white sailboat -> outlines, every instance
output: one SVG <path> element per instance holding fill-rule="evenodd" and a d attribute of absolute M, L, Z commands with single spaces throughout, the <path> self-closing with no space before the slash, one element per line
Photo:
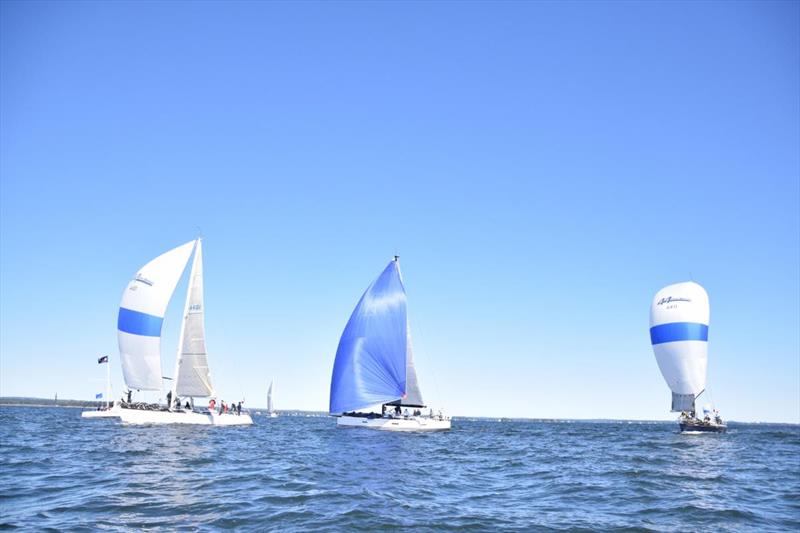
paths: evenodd
<path fill-rule="evenodd" d="M 278 413 L 275 411 L 273 402 L 274 386 L 274 380 L 270 382 L 267 396 L 267 400 L 268 404 L 267 409 L 267 416 L 272 418 L 278 417 Z"/>
<path fill-rule="evenodd" d="M 679 423 L 682 432 L 725 432 L 726 425 L 716 412 L 708 411 L 702 420 L 697 417 L 695 404 L 697 397 L 705 391 L 708 357 L 708 338 L 710 311 L 708 295 L 703 287 L 693 281 L 668 285 L 656 293 L 650 308 L 650 330 L 651 342 L 658 365 L 664 378 L 672 392 L 671 412 L 681 412 Z"/>
<path fill-rule="evenodd" d="M 124 378 L 129 390 L 160 391 L 162 382 L 160 345 L 163 320 L 167 306 L 193 251 L 194 255 L 181 328 L 174 376 L 166 407 L 128 402 L 121 403 L 119 416 L 125 424 L 161 424 L 244 425 L 253 424 L 248 413 L 235 414 L 215 410 L 216 394 L 212 385 L 205 346 L 202 251 L 202 241 L 198 238 L 161 255 L 143 267 L 128 285 L 123 295 L 118 318 L 118 338 Z M 194 409 L 194 398 L 212 398 L 208 408 Z"/>
<path fill-rule="evenodd" d="M 406 304 L 406 296 L 399 268 L 399 259 L 397 255 L 366 290 L 347 323 L 338 346 L 332 375 L 329 413 L 337 417 L 337 426 L 361 427 L 393 431 L 419 431 L 448 430 L 451 426 L 450 418 L 439 413 L 435 415 L 432 409 L 423 415 L 424 403 L 415 371 Z M 381 413 L 365 413 L 359 411 L 381 404 Z"/>
<path fill-rule="evenodd" d="M 118 403 L 112 401 L 113 396 L 111 386 L 110 367 L 109 356 L 103 356 L 98 359 L 98 364 L 105 364 L 107 371 L 106 389 L 105 394 L 106 405 L 103 407 L 99 407 L 93 410 L 86 410 L 81 413 L 81 417 L 89 419 L 104 418 L 111 418 L 118 417 L 121 408 Z"/>

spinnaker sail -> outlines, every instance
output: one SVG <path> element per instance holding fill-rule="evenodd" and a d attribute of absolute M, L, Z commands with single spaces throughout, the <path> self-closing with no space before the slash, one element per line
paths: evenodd
<path fill-rule="evenodd" d="M 166 309 L 195 245 L 195 240 L 175 248 L 159 256 L 142 267 L 128 285 L 123 294 L 118 315 L 118 336 L 121 364 L 126 385 L 131 389 L 142 390 L 160 390 L 162 381 L 160 346 L 162 325 Z"/>
<path fill-rule="evenodd" d="M 650 332 L 651 342 L 659 368 L 672 393 L 672 411 L 694 411 L 694 399 L 705 389 L 706 383 L 708 344 L 708 335 L 710 312 L 708 295 L 703 287 L 693 282 L 684 282 L 667 286 L 656 293 L 650 308 Z"/>
<path fill-rule="evenodd" d="M 339 414 L 401 399 L 406 396 L 407 384 L 408 332 L 407 324 L 406 295 L 400 274 L 398 260 L 394 259 L 364 293 L 353 312 L 339 341 L 332 375 L 329 408 L 331 414 Z"/>

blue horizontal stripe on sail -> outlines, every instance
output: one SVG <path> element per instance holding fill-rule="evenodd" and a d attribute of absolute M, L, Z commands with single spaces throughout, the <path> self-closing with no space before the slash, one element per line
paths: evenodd
<path fill-rule="evenodd" d="M 651 343 L 655 345 L 669 342 L 684 341 L 708 341 L 708 325 L 698 323 L 682 322 L 675 323 L 668 323 L 655 326 L 650 329 Z"/>
<path fill-rule="evenodd" d="M 164 317 L 160 317 L 120 307 L 118 318 L 118 329 L 123 332 L 137 335 L 159 337 L 161 334 L 161 330 Z"/>

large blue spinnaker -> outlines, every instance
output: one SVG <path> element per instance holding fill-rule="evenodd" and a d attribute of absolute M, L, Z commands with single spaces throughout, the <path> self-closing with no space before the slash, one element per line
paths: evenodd
<path fill-rule="evenodd" d="M 332 415 L 402 399 L 406 393 L 407 321 L 406 308 L 406 295 L 400 275 L 398 263 L 395 258 L 365 292 L 353 312 L 340 339 L 332 374 L 329 411 Z"/>

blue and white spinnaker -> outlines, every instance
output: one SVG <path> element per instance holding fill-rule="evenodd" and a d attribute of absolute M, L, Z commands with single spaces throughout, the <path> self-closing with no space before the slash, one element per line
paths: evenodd
<path fill-rule="evenodd" d="M 351 315 L 339 342 L 332 374 L 329 409 L 331 414 L 339 414 L 364 408 L 378 404 L 396 403 L 403 406 L 423 406 L 413 362 L 407 319 L 406 295 L 396 257 L 365 292 Z"/>
<path fill-rule="evenodd" d="M 702 286 L 693 282 L 684 282 L 667 286 L 656 293 L 650 308 L 650 332 L 651 342 L 659 368 L 672 393 L 672 411 L 694 411 L 695 398 L 705 389 L 706 383 L 708 344 L 708 335 L 710 311 L 708 295 Z"/>
<path fill-rule="evenodd" d="M 160 346 L 162 325 L 166 309 L 197 241 L 192 240 L 159 256 L 142 267 L 128 285 L 123 294 L 118 316 L 118 336 L 121 364 L 126 385 L 131 389 L 142 390 L 161 390 L 162 379 Z"/>

